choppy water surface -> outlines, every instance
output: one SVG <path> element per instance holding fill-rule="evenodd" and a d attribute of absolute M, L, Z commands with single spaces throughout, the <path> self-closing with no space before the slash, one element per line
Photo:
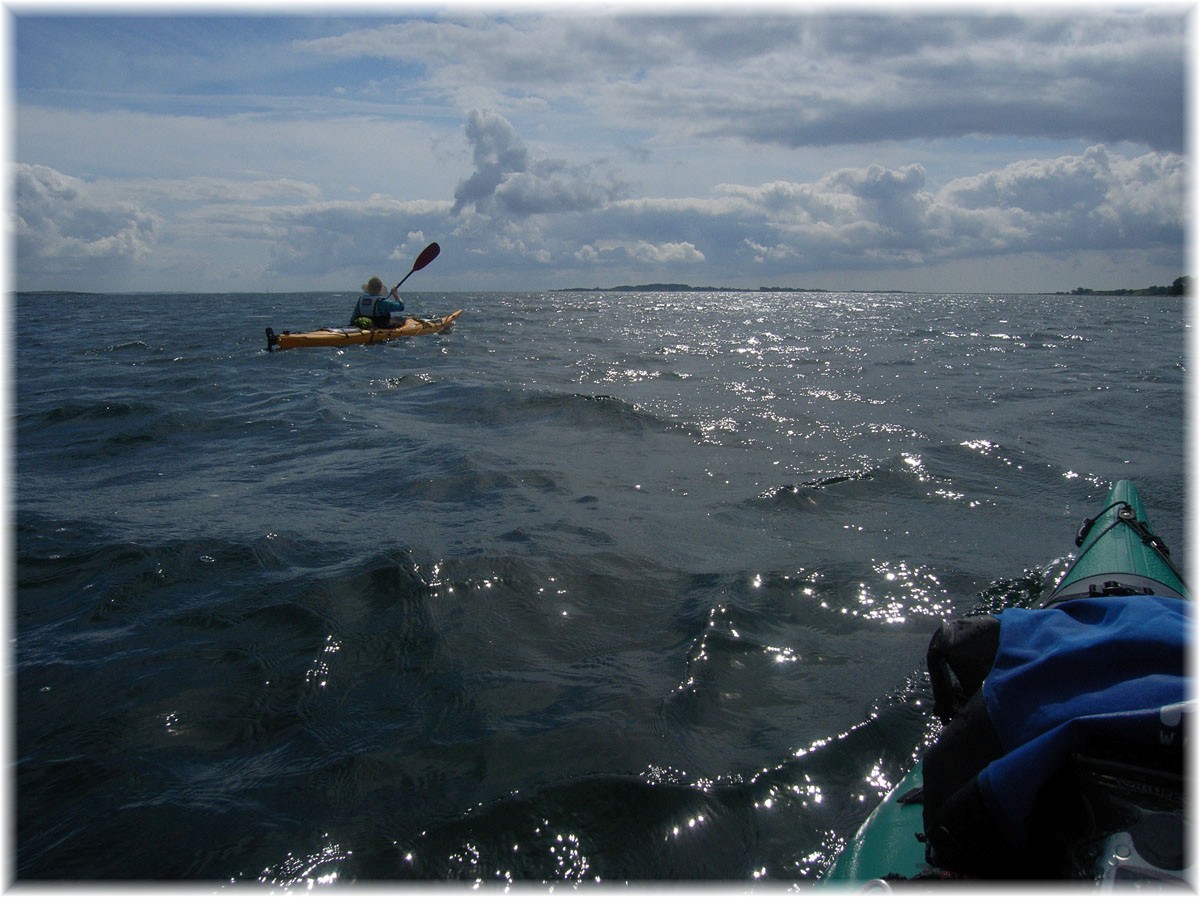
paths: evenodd
<path fill-rule="evenodd" d="M 452 333 L 383 345 L 266 353 L 263 331 L 341 323 L 354 297 L 322 295 L 15 297 L 15 874 L 26 879 L 186 878 L 296 885 L 403 878 L 484 880 L 813 879 L 907 765 L 929 732 L 923 650 L 941 617 L 1032 601 L 1066 563 L 1076 527 L 1117 477 L 1136 480 L 1158 529 L 1183 564 L 1184 307 L 1179 300 L 1096 297 L 831 294 L 559 294 L 414 294 L 409 305 L 428 315 L 466 309 Z M 89 327 L 47 327 L 47 320 L 89 320 Z M 184 325 L 155 319 L 166 302 Z"/>

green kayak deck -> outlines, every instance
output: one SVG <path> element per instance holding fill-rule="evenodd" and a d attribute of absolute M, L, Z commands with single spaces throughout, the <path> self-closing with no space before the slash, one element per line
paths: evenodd
<path fill-rule="evenodd" d="M 1049 605 L 1073 598 L 1110 593 L 1118 586 L 1130 591 L 1186 599 L 1186 587 L 1159 548 L 1163 545 L 1149 528 L 1146 512 L 1136 489 L 1131 481 L 1119 481 L 1110 489 L 1104 509 L 1082 527 L 1076 544 L 1079 549 L 1076 559 L 1045 604 Z"/>
<path fill-rule="evenodd" d="M 1152 594 L 1189 599 L 1187 588 L 1164 554 L 1161 541 L 1151 532 L 1139 494 L 1131 481 L 1119 481 L 1112 487 L 1100 512 L 1082 527 L 1077 538 L 1078 553 L 1073 563 L 1042 606 L 1047 606 L 1073 598 L 1111 594 Z M 925 860 L 925 846 L 917 837 L 924 831 L 921 801 L 905 803 L 905 797 L 923 785 L 922 766 L 918 762 L 884 798 L 837 857 L 822 879 L 829 883 L 862 883 L 895 875 L 912 878 L 931 871 Z"/>
<path fill-rule="evenodd" d="M 865 882 L 896 874 L 913 879 L 927 869 L 924 846 L 916 837 L 923 831 L 922 803 L 905 803 L 903 797 L 923 785 L 922 766 L 918 763 L 900 781 L 867 818 L 853 839 L 846 845 L 824 877 L 827 882 Z"/>

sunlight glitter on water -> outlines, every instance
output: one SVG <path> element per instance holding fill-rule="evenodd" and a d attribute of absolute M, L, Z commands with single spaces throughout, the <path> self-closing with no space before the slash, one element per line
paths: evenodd
<path fill-rule="evenodd" d="M 330 864 L 340 864 L 351 857 L 353 851 L 345 850 L 337 843 L 329 843 L 314 854 L 303 856 L 289 855 L 278 867 L 265 869 L 258 879 L 259 883 L 281 887 L 286 891 L 295 888 L 303 887 L 307 890 L 312 890 L 314 886 L 325 886 L 337 883 L 340 877 L 340 872 L 336 867 L 325 871 L 319 871 Z"/>
<path fill-rule="evenodd" d="M 313 665 L 305 674 L 305 682 L 314 683 L 321 688 L 327 687 L 330 670 L 330 659 L 341 650 L 341 644 L 330 634 L 326 640 L 321 656 L 315 660 Z"/>
<path fill-rule="evenodd" d="M 20 785 L 32 821 L 21 829 L 17 876 L 258 878 L 277 892 L 399 876 L 483 880 L 479 887 L 563 878 L 657 880 L 667 876 L 809 878 L 858 825 L 925 734 L 918 669 L 936 617 L 947 611 L 1025 605 L 1063 571 L 1078 519 L 1114 472 L 1142 479 L 1169 543 L 1181 540 L 1180 418 L 1169 407 L 1184 380 L 1175 307 L 1152 302 L 897 297 L 669 295 L 463 296 L 471 318 L 451 340 L 333 354 L 266 354 L 246 316 L 322 318 L 325 297 L 279 305 L 211 300 L 180 372 L 139 296 L 79 305 L 128 364 L 94 363 L 95 327 L 43 336 L 44 303 L 18 302 L 19 371 Z M 1073 349 L 1043 330 L 1062 318 L 1138 355 Z M 115 852 L 132 818 L 151 836 Z M 768 793 L 773 804 L 747 825 L 744 810 Z M 93 700 L 98 688 L 121 698 L 111 709 Z M 1037 338 L 993 340 L 997 329 Z"/>
<path fill-rule="evenodd" d="M 874 588 L 865 582 L 860 583 L 856 599 L 859 609 L 848 609 L 852 615 L 891 624 L 904 624 L 910 615 L 939 617 L 953 612 L 953 603 L 942 588 L 937 575 L 919 566 L 910 566 L 908 562 L 902 560 L 897 562 L 887 561 L 873 563 L 873 568 L 883 582 Z"/>

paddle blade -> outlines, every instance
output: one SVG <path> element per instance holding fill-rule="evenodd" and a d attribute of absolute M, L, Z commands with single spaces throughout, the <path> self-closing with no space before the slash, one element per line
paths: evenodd
<path fill-rule="evenodd" d="M 440 247 L 437 242 L 433 242 L 422 251 L 417 258 L 413 266 L 413 271 L 421 270 L 434 260 L 440 253 Z"/>
<path fill-rule="evenodd" d="M 392 290 L 393 293 L 400 288 L 403 284 L 412 274 L 426 266 L 436 258 L 440 252 L 440 247 L 438 243 L 433 242 L 424 249 L 419 255 L 410 271 L 405 276 Z"/>

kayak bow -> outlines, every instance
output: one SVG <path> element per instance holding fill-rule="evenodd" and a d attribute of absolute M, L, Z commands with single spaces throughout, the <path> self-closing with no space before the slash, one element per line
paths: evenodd
<path fill-rule="evenodd" d="M 1162 540 L 1151 531 L 1139 494 L 1131 481 L 1119 481 L 1111 488 L 1101 512 L 1083 523 L 1076 540 L 1078 555 L 1048 597 L 1039 603 L 1044 608 L 1073 599 L 1124 596 L 1154 595 L 1189 600 L 1189 593 Z M 823 876 L 824 882 L 865 882 L 891 878 L 937 878 L 941 872 L 927 865 L 921 792 L 924 783 L 922 762 L 918 761 L 873 811 Z M 1118 846 L 1106 868 L 1095 876 L 1142 878 L 1143 869 L 1121 869 L 1130 856 L 1129 849 Z M 1148 875 L 1172 881 L 1184 872 L 1168 869 L 1160 871 L 1150 868 Z"/>
<path fill-rule="evenodd" d="M 1072 598 L 1111 595 L 1155 594 L 1184 599 L 1188 597 L 1180 575 L 1169 560 L 1169 552 L 1162 540 L 1150 530 L 1139 494 L 1131 481 L 1119 481 L 1110 489 L 1106 506 L 1096 517 L 1085 520 L 1076 538 L 1076 545 L 1080 550 L 1075 560 L 1044 605 L 1049 606 Z"/>

